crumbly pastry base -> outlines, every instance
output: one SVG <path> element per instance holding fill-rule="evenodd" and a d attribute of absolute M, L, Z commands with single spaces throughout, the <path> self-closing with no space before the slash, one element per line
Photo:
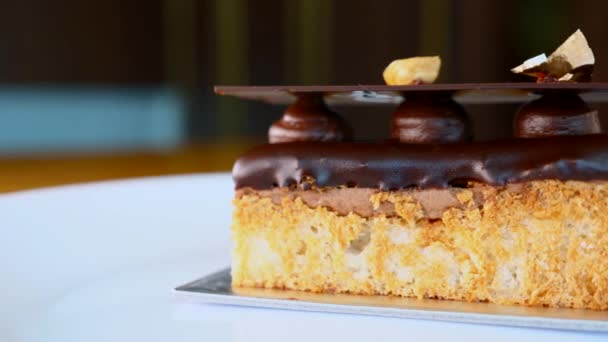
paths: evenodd
<path fill-rule="evenodd" d="M 366 217 L 355 214 L 341 215 L 325 207 L 310 208 L 298 197 L 284 196 L 278 204 L 270 199 L 250 192 L 236 198 L 232 234 L 234 244 L 232 276 L 234 286 L 276 288 L 322 292 L 340 292 L 371 295 L 375 294 L 425 298 L 436 298 L 511 304 L 608 310 L 608 183 L 545 180 L 529 182 L 513 187 L 496 187 L 480 184 L 474 186 L 483 194 L 483 201 L 476 201 L 470 189 L 457 189 L 457 197 L 462 206 L 446 209 L 440 219 L 428 219 L 419 202 L 407 194 L 378 191 L 369 197 L 375 208 L 388 201 L 395 206 L 396 215 L 388 217 L 383 213 Z"/>

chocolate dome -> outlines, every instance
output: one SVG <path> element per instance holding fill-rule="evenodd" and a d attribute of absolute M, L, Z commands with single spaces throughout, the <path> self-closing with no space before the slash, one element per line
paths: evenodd
<path fill-rule="evenodd" d="M 464 108 L 447 96 L 407 96 L 405 101 L 397 108 L 393 114 L 392 121 L 392 138 L 404 143 L 422 144 L 441 143 L 453 143 L 471 140 L 471 135 L 469 121 Z"/>
<path fill-rule="evenodd" d="M 303 141 L 341 141 L 350 140 L 352 135 L 352 130 L 348 124 L 337 114 L 328 109 L 323 100 L 322 95 L 318 94 L 313 94 L 309 95 L 300 95 L 295 103 L 289 106 L 283 116 L 270 127 L 268 134 L 270 143 L 277 143 Z"/>
<path fill-rule="evenodd" d="M 597 111 L 589 107 L 580 97 L 575 94 L 569 93 L 550 93 L 521 107 L 515 117 L 514 124 L 514 133 L 515 137 L 529 138 L 564 135 L 581 135 L 601 133 L 601 127 Z"/>

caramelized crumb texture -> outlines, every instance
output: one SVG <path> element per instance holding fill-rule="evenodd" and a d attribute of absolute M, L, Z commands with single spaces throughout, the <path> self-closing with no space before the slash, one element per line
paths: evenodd
<path fill-rule="evenodd" d="M 364 218 L 354 213 L 341 215 L 324 207 L 310 208 L 298 197 L 286 196 L 277 204 L 270 199 L 250 193 L 236 198 L 232 233 L 234 243 L 232 273 L 234 286 L 276 288 L 322 292 L 392 295 L 423 298 L 436 298 L 540 306 L 580 308 L 606 310 L 608 304 L 608 183 L 545 180 L 525 183 L 515 191 L 508 187 L 500 188 L 479 184 L 484 200 L 480 207 L 469 189 L 458 189 L 457 198 L 463 205 L 446 210 L 439 219 L 427 219 L 419 202 L 410 196 L 388 192 L 376 192 L 368 198 L 375 208 L 388 201 L 394 205 L 398 216 L 388 217 L 382 214 Z"/>

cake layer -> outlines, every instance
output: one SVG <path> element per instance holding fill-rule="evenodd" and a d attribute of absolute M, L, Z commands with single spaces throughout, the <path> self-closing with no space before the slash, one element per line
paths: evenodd
<path fill-rule="evenodd" d="M 376 205 L 370 201 L 371 197 L 378 193 L 379 189 L 367 188 L 343 188 L 314 188 L 306 190 L 283 188 L 277 188 L 269 190 L 256 190 L 249 188 L 239 189 L 236 193 L 236 199 L 251 194 L 260 197 L 270 198 L 274 204 L 281 204 L 283 198 L 287 197 L 293 200 L 298 198 L 310 208 L 324 207 L 341 215 L 346 215 L 352 212 L 363 217 L 369 217 L 381 214 L 390 217 L 397 216 L 396 208 L 393 203 L 385 201 Z M 434 219 L 440 218 L 446 210 L 455 207 L 463 207 L 457 197 L 462 189 L 456 188 L 445 188 L 447 189 L 401 190 L 392 193 L 397 196 L 411 197 L 420 204 L 425 218 Z M 477 207 L 483 204 L 483 198 L 480 187 L 474 186 L 468 189 L 472 192 Z M 514 192 L 519 185 L 509 185 Z"/>
<path fill-rule="evenodd" d="M 554 179 L 561 180 L 608 180 L 608 135 L 567 136 L 529 139 L 514 139 L 485 142 L 436 145 L 415 145 L 390 142 L 376 143 L 351 143 L 303 142 L 261 145 L 243 155 L 234 165 L 233 175 L 237 188 L 270 189 L 276 187 L 298 187 L 306 189 L 313 185 L 319 187 L 343 186 L 391 190 L 411 187 L 422 188 L 445 188 L 471 181 L 492 185 L 502 185 L 534 180 Z"/>
<path fill-rule="evenodd" d="M 379 213 L 368 216 L 351 213 L 343 215 L 324 206 L 310 207 L 298 196 L 280 196 L 279 200 L 250 191 L 241 193 L 234 201 L 235 209 L 232 230 L 234 245 L 232 270 L 234 286 L 281 288 L 319 292 L 341 292 L 452 299 L 501 303 L 608 310 L 608 199 L 608 183 L 571 181 L 544 180 L 524 183 L 517 187 L 498 187 L 478 183 L 474 189 L 452 189 L 459 204 L 446 209 L 438 219 L 428 219 L 421 202 L 406 192 L 376 191 L 370 193 L 368 200 L 375 209 L 389 202 L 394 208 L 394 217 Z M 475 191 L 482 197 L 481 201 L 475 200 Z"/>

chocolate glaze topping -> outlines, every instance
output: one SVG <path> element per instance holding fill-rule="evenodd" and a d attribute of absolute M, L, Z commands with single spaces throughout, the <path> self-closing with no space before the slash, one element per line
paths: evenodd
<path fill-rule="evenodd" d="M 467 115 L 463 107 L 452 100 L 450 94 L 443 95 L 428 95 L 430 94 L 416 95 L 412 94 L 407 96 L 405 101 L 399 105 L 393 114 L 392 119 L 392 138 L 403 143 L 425 144 L 432 143 L 452 143 L 466 141 L 470 141 L 472 136 Z"/>
<path fill-rule="evenodd" d="M 270 127 L 268 134 L 270 143 L 278 143 L 302 141 L 341 141 L 350 140 L 352 135 L 352 130 L 344 120 L 337 114 L 329 110 L 325 104 L 321 94 L 300 94 L 296 102 L 289 106 L 283 116 Z"/>
<path fill-rule="evenodd" d="M 542 179 L 573 180 L 608 180 L 608 135 L 588 135 L 584 136 L 565 136 L 531 139 L 513 139 L 496 141 L 434 145 L 417 145 L 392 142 L 372 143 L 335 143 L 303 142 L 260 145 L 242 156 L 234 165 L 233 176 L 237 188 L 269 189 L 274 187 L 303 186 L 311 178 L 318 187 L 339 186 L 354 186 L 394 190 L 411 187 L 426 188 L 442 188 L 460 184 L 464 181 L 475 181 L 495 185 Z"/>
<path fill-rule="evenodd" d="M 549 136 L 564 135 L 580 135 L 601 133 L 602 132 L 597 110 L 592 109 L 581 99 L 576 94 L 568 93 L 549 93 L 538 99 L 533 101 L 521 107 L 514 120 L 514 136 L 519 137 L 532 138 Z"/>

